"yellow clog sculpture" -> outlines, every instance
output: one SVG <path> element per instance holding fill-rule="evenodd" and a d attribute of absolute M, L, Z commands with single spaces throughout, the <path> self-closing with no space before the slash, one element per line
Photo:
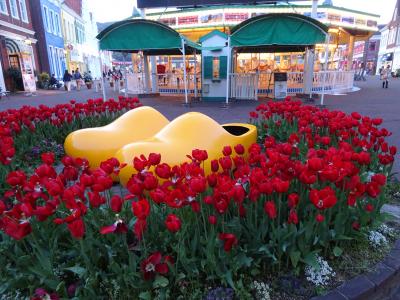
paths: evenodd
<path fill-rule="evenodd" d="M 168 119 L 152 107 L 144 106 L 129 111 L 108 125 L 101 127 L 83 129 L 70 133 L 65 140 L 64 146 L 66 154 L 73 157 L 83 157 L 88 159 L 90 168 L 99 167 L 101 162 L 115 156 L 115 153 L 122 147 L 130 143 L 147 139 L 152 137 L 169 123 Z"/>
<path fill-rule="evenodd" d="M 256 142 L 257 136 L 257 130 L 255 125 L 236 123 L 222 125 L 222 126 L 209 117 L 203 114 L 195 112 L 189 112 L 173 120 L 153 137 L 143 141 L 134 142 L 124 146 L 114 155 L 121 162 L 127 163 L 127 166 L 122 169 L 119 175 L 120 181 L 124 186 L 132 175 L 136 172 L 132 162 L 134 157 L 142 154 L 147 157 L 151 153 L 157 153 L 161 154 L 161 162 L 171 165 L 178 165 L 189 160 L 186 155 L 191 154 L 193 149 L 207 150 L 208 154 L 208 159 L 205 163 L 205 171 L 207 175 L 210 171 L 210 160 L 222 157 L 222 148 L 227 145 L 234 146 L 241 143 L 247 149 L 252 144 Z"/>

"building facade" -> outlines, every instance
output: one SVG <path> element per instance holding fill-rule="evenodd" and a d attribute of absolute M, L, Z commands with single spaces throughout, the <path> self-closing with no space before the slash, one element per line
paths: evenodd
<path fill-rule="evenodd" d="M 388 66 L 391 68 L 392 72 L 396 72 L 400 67 L 400 0 L 398 0 L 395 7 L 391 21 L 381 30 L 381 37 L 378 58 L 377 70 L 377 74 L 379 74 L 379 71 L 382 67 L 385 68 Z"/>
<path fill-rule="evenodd" d="M 30 4 L 29 0 L 0 0 L 0 53 L 1 59 L 0 82 L 0 87 L 4 90 L 17 90 L 34 91 L 36 88 L 35 81 L 36 71 L 38 64 L 37 40 L 35 36 L 35 32 L 33 27 Z"/>
<path fill-rule="evenodd" d="M 84 21 L 82 17 L 82 0 L 67 0 L 62 3 L 61 8 L 62 24 L 62 28 L 64 39 L 64 46 L 66 57 L 66 66 L 69 71 L 75 70 L 79 68 L 81 72 L 85 70 L 85 66 L 83 60 L 83 51 L 82 49 L 85 42 L 85 38 Z"/>
<path fill-rule="evenodd" d="M 61 21 L 61 0 L 30 0 L 31 4 L 33 23 L 38 41 L 39 59 L 40 64 L 39 68 L 41 72 L 46 72 L 50 74 L 54 74 L 56 78 L 61 79 L 66 68 L 66 64 L 64 50 L 64 42 Z"/>
<path fill-rule="evenodd" d="M 82 15 L 85 25 L 84 29 L 85 41 L 82 48 L 83 54 L 83 60 L 86 70 L 88 71 L 90 70 L 93 78 L 101 78 L 101 69 L 98 42 L 96 38 L 98 31 L 96 19 L 92 9 L 91 4 L 93 7 L 93 1 L 89 0 L 82 0 Z"/>

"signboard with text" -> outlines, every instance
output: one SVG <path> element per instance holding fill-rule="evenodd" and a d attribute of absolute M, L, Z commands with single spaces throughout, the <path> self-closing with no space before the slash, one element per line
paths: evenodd
<path fill-rule="evenodd" d="M 146 8 L 169 7 L 193 7 L 197 6 L 218 5 L 243 4 L 276 3 L 280 1 L 274 0 L 258 0 L 260 1 L 254 0 L 137 0 L 137 4 L 138 8 Z M 291 2 L 296 1 L 302 1 L 300 0 L 291 0 Z"/>

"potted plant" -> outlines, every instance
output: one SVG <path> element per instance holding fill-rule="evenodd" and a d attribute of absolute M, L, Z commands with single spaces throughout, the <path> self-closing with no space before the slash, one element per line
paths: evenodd
<path fill-rule="evenodd" d="M 92 88 L 93 80 L 92 76 L 91 75 L 90 70 L 89 72 L 85 72 L 84 77 L 84 81 L 88 89 L 91 89 Z"/>
<path fill-rule="evenodd" d="M 21 86 L 22 79 L 22 75 L 21 71 L 17 68 L 13 67 L 11 67 L 7 70 L 6 74 L 10 80 L 11 82 L 11 91 L 14 92 L 16 91 L 19 86 Z"/>
<path fill-rule="evenodd" d="M 47 72 L 43 72 L 39 74 L 38 79 L 38 87 L 42 89 L 47 89 L 49 85 L 50 76 Z"/>

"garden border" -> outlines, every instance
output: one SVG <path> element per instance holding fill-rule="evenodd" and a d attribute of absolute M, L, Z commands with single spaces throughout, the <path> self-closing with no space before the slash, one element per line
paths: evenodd
<path fill-rule="evenodd" d="M 385 299 L 390 298 L 395 290 L 399 288 L 398 284 L 400 281 L 400 238 L 395 242 L 394 246 L 388 255 L 380 262 L 376 264 L 373 271 L 359 275 L 343 283 L 343 284 L 327 293 L 326 295 L 313 297 L 311 300 L 360 300 Z"/>

